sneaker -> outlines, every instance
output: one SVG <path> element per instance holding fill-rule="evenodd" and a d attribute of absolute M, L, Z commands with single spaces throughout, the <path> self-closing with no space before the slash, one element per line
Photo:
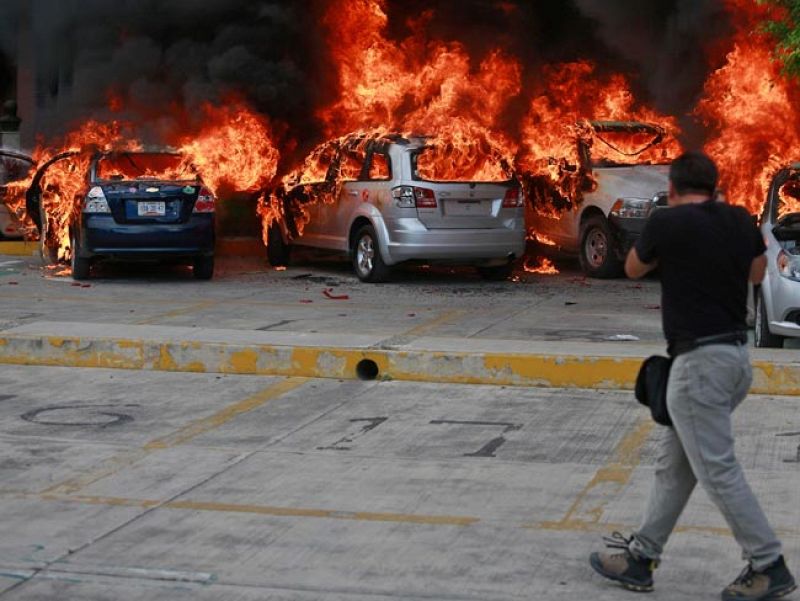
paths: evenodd
<path fill-rule="evenodd" d="M 618 532 L 614 532 L 611 537 L 604 537 L 607 547 L 622 550 L 617 553 L 597 552 L 590 554 L 590 564 L 595 571 L 606 578 L 620 583 L 626 589 L 638 592 L 648 592 L 653 591 L 653 572 L 659 562 L 646 558 L 640 557 L 631 552 L 629 548 L 632 538 L 627 539 Z"/>
<path fill-rule="evenodd" d="M 760 571 L 755 571 L 749 564 L 731 584 L 722 591 L 721 597 L 723 601 L 764 601 L 768 599 L 775 599 L 786 596 L 797 588 L 796 582 L 786 566 L 783 555 L 777 561 Z"/>

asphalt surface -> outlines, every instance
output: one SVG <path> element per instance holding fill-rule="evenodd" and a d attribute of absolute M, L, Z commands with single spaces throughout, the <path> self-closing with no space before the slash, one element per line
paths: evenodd
<path fill-rule="evenodd" d="M 0 599 L 12 601 L 51 599 L 202 600 L 447 600 L 588 599 L 614 601 L 631 595 L 593 574 L 587 554 L 601 547 L 601 535 L 636 527 L 651 479 L 659 430 L 626 392 L 320 380 L 3 366 L 0 370 L 0 515 Z M 737 414 L 738 452 L 750 481 L 783 539 L 790 568 L 800 571 L 800 485 L 797 399 L 754 396 Z M 741 567 L 737 546 L 704 493 L 696 492 L 656 574 L 655 598 L 673 601 L 713 599 Z"/>
<path fill-rule="evenodd" d="M 637 525 L 652 476 L 659 430 L 627 391 L 272 377 L 0 365 L 0 599 L 313 601 L 591 599 L 610 601 L 631 596 L 592 573 L 587 558 L 614 529 L 627 533 Z M 84 286 L 30 258 L 1 257 L 0 266 L 0 328 L 40 327 L 57 321 L 62 329 L 92 323 L 155 327 L 154 332 L 216 328 L 244 336 L 365 338 L 370 345 L 435 347 L 436 341 L 519 350 L 528 341 L 539 348 L 591 345 L 618 348 L 621 357 L 636 345 L 661 344 L 658 283 L 585 280 L 573 264 L 560 263 L 561 275 L 518 274 L 513 282 L 485 283 L 466 268 L 406 268 L 390 284 L 362 285 L 341 261 L 308 256 L 286 271 L 269 270 L 256 259 L 226 259 L 213 282 L 195 282 L 187 268 L 106 267 Z M 737 454 L 783 542 L 790 569 L 800 573 L 800 424 L 796 397 L 752 396 L 736 414 Z M 702 491 L 695 493 L 656 575 L 655 600 L 714 599 L 741 567 L 739 551 L 723 521 Z"/>
<path fill-rule="evenodd" d="M 420 336 L 457 337 L 480 339 L 576 341 L 599 342 L 623 338 L 620 344 L 634 341 L 661 343 L 658 283 L 654 281 L 586 280 L 573 262 L 560 262 L 561 275 L 541 275 L 518 272 L 514 281 L 495 283 L 482 281 L 470 268 L 408 267 L 398 271 L 392 283 L 374 285 L 358 282 L 347 263 L 331 257 L 302 257 L 286 271 L 273 271 L 256 258 L 221 260 L 214 281 L 195 282 L 189 268 L 109 265 L 82 287 L 56 270 L 43 270 L 36 258 L 0 257 L 0 328 L 5 329 L 38 321 L 117 323 L 129 325 L 163 325 L 292 332 L 365 334 L 410 340 Z"/>

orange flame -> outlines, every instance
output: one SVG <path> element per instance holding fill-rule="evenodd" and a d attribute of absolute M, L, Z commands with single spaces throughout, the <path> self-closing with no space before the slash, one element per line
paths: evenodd
<path fill-rule="evenodd" d="M 524 272 L 531 273 L 542 275 L 555 275 L 560 273 L 551 260 L 544 258 L 527 257 L 525 261 L 524 266 Z"/>

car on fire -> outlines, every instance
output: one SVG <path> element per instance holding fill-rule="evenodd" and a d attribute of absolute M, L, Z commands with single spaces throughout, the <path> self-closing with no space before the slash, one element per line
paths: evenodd
<path fill-rule="evenodd" d="M 524 199 L 521 187 L 508 169 L 501 169 L 496 181 L 447 181 L 449 177 L 438 177 L 431 159 L 436 152 L 429 137 L 393 135 L 366 136 L 352 135 L 321 146 L 306 160 L 306 166 L 314 162 L 315 169 L 307 169 L 279 194 L 278 200 L 283 218 L 273 222 L 268 235 L 268 256 L 272 265 L 286 265 L 292 245 L 337 251 L 349 254 L 356 274 L 363 282 L 386 282 L 394 265 L 411 261 L 459 263 L 474 265 L 485 279 L 503 280 L 511 275 L 514 261 L 525 253 Z"/>
<path fill-rule="evenodd" d="M 0 239 L 18 239 L 23 238 L 26 232 L 26 228 L 12 212 L 11 208 L 4 203 L 7 197 L 7 185 L 24 179 L 34 166 L 34 161 L 29 155 L 13 150 L 0 148 Z"/>
<path fill-rule="evenodd" d="M 774 176 L 769 187 L 767 198 L 760 220 L 760 228 L 767 245 L 767 267 L 764 281 L 755 291 L 755 343 L 756 347 L 782 348 L 786 337 L 800 337 L 800 162 L 781 170 Z"/>
<path fill-rule="evenodd" d="M 580 123 L 575 127 L 584 134 L 576 136 L 578 164 L 562 161 L 560 168 L 562 181 L 570 181 L 567 194 L 559 192 L 544 178 L 527 179 L 526 184 L 531 202 L 528 213 L 530 226 L 534 232 L 566 254 L 578 256 L 583 271 L 590 277 L 609 278 L 622 276 L 625 256 L 640 234 L 651 211 L 667 206 L 668 166 L 677 144 L 664 128 L 654 124 L 639 122 L 591 121 Z"/>
<path fill-rule="evenodd" d="M 75 201 L 75 209 L 68 217 L 68 231 L 72 273 L 74 280 L 89 279 L 93 263 L 104 260 L 191 262 L 195 279 L 212 279 L 214 270 L 215 226 L 216 198 L 205 185 L 193 166 L 180 153 L 167 149 L 146 149 L 134 151 L 119 150 L 93 153 L 89 161 L 88 174 L 79 187 L 81 191 Z M 65 152 L 44 163 L 35 174 L 27 196 L 28 211 L 37 223 L 42 239 L 52 255 L 60 241 L 52 234 L 53 224 L 42 200 L 47 191 L 46 174 L 55 164 L 77 158 L 77 152 Z"/>

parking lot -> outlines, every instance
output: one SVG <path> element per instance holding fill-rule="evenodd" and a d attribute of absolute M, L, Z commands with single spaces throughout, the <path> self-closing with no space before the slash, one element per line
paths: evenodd
<path fill-rule="evenodd" d="M 227 374 L 1 365 L 0 370 L 0 509 L 5 518 L 0 551 L 0 598 L 309 600 L 448 599 L 485 601 L 538 598 L 618 600 L 623 593 L 591 572 L 587 553 L 600 547 L 602 535 L 635 528 L 649 488 L 659 430 L 627 391 L 249 376 Z M 466 269 L 408 267 L 389 284 L 361 285 L 345 264 L 332 258 L 302 257 L 286 271 L 267 270 L 257 258 L 226 259 L 213 282 L 196 282 L 184 268 L 107 267 L 86 285 L 41 267 L 36 259 L 6 256 L 0 262 L 0 318 L 4 330 L 26 326 L 103 324 L 112 336 L 116 328 L 161 327 L 272 332 L 284 336 L 332 335 L 343 342 L 367 335 L 388 345 L 440 340 L 512 346 L 564 344 L 660 350 L 660 320 L 658 283 L 586 280 L 570 262 L 559 263 L 562 274 L 548 276 L 519 272 L 512 282 L 488 284 Z M 798 422 L 795 397 L 755 396 L 737 414 L 738 453 L 753 485 L 783 539 L 792 570 L 800 554 Z M 656 600 L 714 598 L 740 567 L 736 544 L 705 494 L 697 491 L 656 575 Z"/>

